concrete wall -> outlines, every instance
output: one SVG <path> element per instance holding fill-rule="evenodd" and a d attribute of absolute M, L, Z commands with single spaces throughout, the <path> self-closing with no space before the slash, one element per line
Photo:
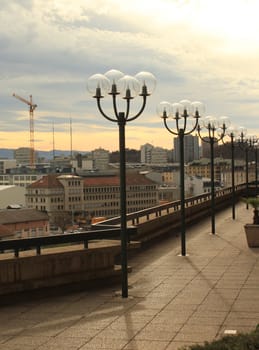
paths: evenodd
<path fill-rule="evenodd" d="M 19 258 L 13 258 L 11 254 L 0 254 L 0 295 L 23 291 L 68 284 L 88 281 L 92 281 L 105 278 L 109 280 L 113 277 L 119 277 L 119 271 L 115 265 L 115 258 L 120 254 L 120 245 L 118 241 L 110 241 L 106 242 L 102 241 L 99 245 L 96 243 L 88 249 L 85 249 L 81 246 L 74 246 L 63 248 L 42 249 L 43 254 L 36 256 L 34 251 L 22 252 Z"/>

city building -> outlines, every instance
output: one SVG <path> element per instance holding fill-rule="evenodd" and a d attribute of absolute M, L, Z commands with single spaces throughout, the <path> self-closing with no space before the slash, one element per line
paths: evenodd
<path fill-rule="evenodd" d="M 16 149 L 14 152 L 14 157 L 17 163 L 17 165 L 30 165 L 32 151 L 31 148 L 27 147 L 23 147 Z M 35 161 L 38 157 L 37 152 L 34 152 Z"/>
<path fill-rule="evenodd" d="M 109 151 L 101 148 L 99 148 L 92 151 L 93 168 L 96 169 L 100 170 L 104 170 L 109 168 Z"/>
<path fill-rule="evenodd" d="M 4 209 L 11 205 L 17 205 L 23 207 L 25 206 L 25 188 L 23 187 L 11 185 L 1 186 L 0 184 L 0 209 Z"/>
<path fill-rule="evenodd" d="M 190 176 L 198 176 L 202 178 L 210 178 L 211 176 L 211 164 L 210 159 L 204 158 L 203 158 L 198 161 L 194 161 L 188 164 L 185 168 L 186 173 Z M 221 181 L 222 174 L 229 165 L 230 160 L 228 160 L 220 158 L 215 158 L 214 161 L 214 175 L 215 181 Z"/>
<path fill-rule="evenodd" d="M 83 178 L 75 175 L 64 175 L 50 174 L 45 176 L 28 186 L 26 192 L 26 206 L 29 208 L 33 208 L 42 211 L 47 212 L 50 218 L 52 224 L 63 219 L 65 221 L 72 220 L 76 212 L 83 212 Z"/>
<path fill-rule="evenodd" d="M 198 176 L 188 176 L 188 174 L 185 178 L 185 189 L 186 195 L 187 197 L 191 197 L 201 195 L 205 193 L 210 193 L 211 191 L 211 179 L 209 178 L 205 178 Z M 221 183 L 220 181 L 214 181 L 214 185 L 215 191 L 219 190 L 222 188 Z"/>
<path fill-rule="evenodd" d="M 200 158 L 199 151 L 199 137 L 195 135 L 196 136 L 190 135 L 185 135 L 184 138 L 184 162 L 187 163 L 191 162 Z M 174 156 L 173 158 L 174 162 L 180 162 L 180 150 L 179 137 L 175 137 L 174 140 L 174 153 L 173 151 Z"/>
<path fill-rule="evenodd" d="M 93 164 L 92 154 L 87 154 L 81 155 L 83 154 L 80 153 L 76 154 L 75 158 L 71 160 L 72 167 L 76 173 L 82 171 L 92 171 L 94 167 Z"/>
<path fill-rule="evenodd" d="M 168 161 L 168 150 L 164 149 L 160 147 L 155 147 L 150 144 L 147 143 L 147 144 L 141 146 L 140 150 L 141 152 L 141 163 L 144 164 L 166 164 Z"/>
<path fill-rule="evenodd" d="M 90 214 L 96 217 L 112 217 L 120 215 L 120 181 L 118 175 L 104 176 L 95 176 L 83 177 L 72 175 L 65 175 L 49 174 L 27 187 L 26 192 L 26 207 L 48 212 L 52 224 L 63 221 L 73 222 L 77 215 L 86 216 Z M 157 184 L 142 175 L 133 172 L 128 174 L 126 178 L 127 194 L 127 212 L 133 212 L 157 205 L 158 203 L 158 193 Z"/>
<path fill-rule="evenodd" d="M 148 143 L 144 145 L 143 144 L 140 148 L 141 156 L 141 163 L 146 164 L 150 164 L 151 162 L 151 151 L 153 148 L 154 147 L 150 144 Z"/>
<path fill-rule="evenodd" d="M 211 153 L 210 138 L 208 137 L 204 137 L 204 140 L 201 141 L 201 157 L 204 158 L 210 158 Z M 218 155 L 218 151 L 219 147 L 218 142 L 214 142 L 214 146 L 213 144 L 214 150 L 214 155 L 215 157 L 217 153 Z"/>
<path fill-rule="evenodd" d="M 14 159 L 1 159 L 0 162 L 0 174 L 4 174 L 9 170 L 15 168 L 16 168 L 17 164 L 16 160 Z"/>
<path fill-rule="evenodd" d="M 117 175 L 111 176 L 89 177 L 84 179 L 84 192 L 85 196 L 84 200 L 85 204 L 85 211 L 89 212 L 93 212 L 95 216 L 109 217 L 120 216 L 120 193 L 119 176 Z M 128 213 L 137 211 L 154 206 L 158 204 L 158 185 L 143 174 L 139 174 L 135 172 L 129 172 L 126 177 L 126 204 Z"/>
<path fill-rule="evenodd" d="M 26 187 L 32 183 L 39 179 L 44 175 L 42 174 L 25 174 L 27 173 L 20 174 L 16 173 L 18 174 L 6 174 L 0 175 L 0 186 L 3 185 L 13 185 L 22 187 Z"/>
<path fill-rule="evenodd" d="M 1 238 L 30 238 L 40 236 L 49 235 L 49 218 L 47 214 L 43 212 L 33 209 L 29 209 L 21 208 L 19 209 L 8 209 L 0 210 L 0 216 Z"/>

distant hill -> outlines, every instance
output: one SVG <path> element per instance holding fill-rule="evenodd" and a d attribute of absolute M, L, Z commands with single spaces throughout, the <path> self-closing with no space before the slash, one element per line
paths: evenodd
<path fill-rule="evenodd" d="M 8 149 L 0 148 L 0 159 L 13 159 L 14 157 L 14 153 L 15 149 Z M 48 160 L 51 160 L 53 157 L 53 151 L 38 151 L 36 150 L 37 153 L 40 158 L 44 158 Z M 55 156 L 62 156 L 60 155 L 69 156 L 71 152 L 68 150 L 55 150 Z M 73 151 L 73 153 L 80 153 L 84 154 L 89 152 L 87 152 Z"/>

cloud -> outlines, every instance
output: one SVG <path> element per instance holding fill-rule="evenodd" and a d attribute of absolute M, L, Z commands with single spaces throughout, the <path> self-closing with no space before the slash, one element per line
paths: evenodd
<path fill-rule="evenodd" d="M 67 0 L 26 0 L 8 1 L 3 0 L 1 4 L 0 19 L 0 110 L 2 130 L 10 134 L 16 129 L 28 134 L 28 120 L 29 116 L 27 106 L 12 98 L 13 91 L 27 99 L 31 93 L 38 107 L 35 111 L 35 133 L 51 133 L 53 121 L 57 133 L 66 135 L 69 122 L 69 115 L 73 116 L 73 131 L 79 135 L 82 129 L 93 140 L 89 142 L 89 147 L 103 141 L 97 134 L 114 137 L 116 126 L 111 125 L 97 112 L 96 101 L 86 92 L 86 81 L 89 76 L 97 72 L 104 73 L 112 67 L 133 75 L 143 70 L 152 72 L 157 78 L 157 89 L 147 102 L 147 106 L 142 116 L 133 123 L 139 130 L 128 136 L 132 147 L 144 144 L 150 130 L 157 136 L 156 140 L 165 143 L 165 138 L 160 135 L 163 129 L 159 125 L 160 120 L 156 116 L 156 105 L 163 100 L 175 102 L 185 98 L 204 101 L 207 113 L 217 115 L 228 114 L 235 124 L 243 124 L 259 131 L 256 121 L 258 107 L 256 99 L 259 92 L 259 69 L 258 64 L 259 48 L 257 14 L 258 6 L 254 0 L 247 1 L 239 0 L 226 2 L 209 0 L 171 1 L 164 0 L 123 2 L 115 0 L 99 0 L 95 2 L 88 0 L 72 2 Z M 112 101 L 103 101 L 107 113 L 112 113 Z M 76 142 L 82 139 L 80 147 L 87 147 L 82 137 L 78 136 Z M 138 98 L 132 113 L 136 111 L 141 102 Z M 44 141 L 38 145 L 44 148 Z"/>

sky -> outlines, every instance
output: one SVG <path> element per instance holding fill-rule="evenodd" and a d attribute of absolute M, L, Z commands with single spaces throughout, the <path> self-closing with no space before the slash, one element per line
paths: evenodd
<path fill-rule="evenodd" d="M 30 94 L 37 107 L 34 112 L 34 146 L 36 150 L 71 149 L 81 151 L 90 151 L 99 147 L 113 151 L 119 148 L 117 124 L 106 120 L 97 110 L 96 101 L 86 89 L 87 79 L 95 73 L 103 74 L 111 69 L 117 69 L 128 75 L 134 75 L 142 71 L 151 72 L 156 78 L 157 84 L 154 93 L 148 98 L 146 108 L 140 117 L 126 125 L 126 147 L 138 149 L 147 142 L 159 147 L 172 149 L 173 136 L 166 130 L 156 112 L 157 106 L 161 101 L 178 102 L 184 99 L 204 102 L 205 115 L 228 116 L 232 126 L 247 128 L 249 134 L 259 135 L 259 0 L 129 0 L 0 0 L 0 148 L 30 147 L 30 123 L 28 106 L 12 96 L 13 92 L 29 101 Z M 111 96 L 107 96 L 102 102 L 106 113 L 113 118 Z M 131 113 L 141 105 L 141 97 L 136 97 Z M 120 111 L 124 111 L 124 105 L 120 104 Z M 171 128 L 176 128 L 172 120 Z"/>

